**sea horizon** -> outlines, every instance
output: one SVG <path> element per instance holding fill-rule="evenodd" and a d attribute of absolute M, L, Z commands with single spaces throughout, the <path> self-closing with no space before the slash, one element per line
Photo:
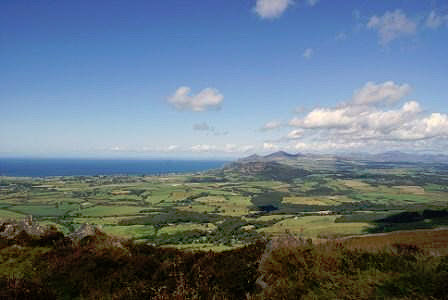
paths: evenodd
<path fill-rule="evenodd" d="M 0 158 L 0 176 L 19 177 L 46 177 L 69 176 L 88 176 L 111 175 L 155 175 L 179 173 L 190 173 L 204 171 L 221 167 L 231 160 L 213 159 L 205 159 L 163 158 L 159 159 L 155 158 L 40 158 L 20 157 L 14 158 L 10 157 L 4 158 Z"/>

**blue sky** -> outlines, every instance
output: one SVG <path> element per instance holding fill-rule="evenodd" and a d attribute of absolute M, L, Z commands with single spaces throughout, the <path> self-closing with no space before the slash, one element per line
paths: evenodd
<path fill-rule="evenodd" d="M 448 144 L 448 4 L 444 1 L 405 0 L 401 1 L 264 0 L 188 1 L 35 1 L 5 0 L 0 3 L 0 156 L 144 157 L 236 157 L 279 150 L 323 153 L 396 150 L 446 153 Z"/>

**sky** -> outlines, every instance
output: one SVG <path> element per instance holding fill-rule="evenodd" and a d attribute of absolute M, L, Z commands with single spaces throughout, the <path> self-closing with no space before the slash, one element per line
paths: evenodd
<path fill-rule="evenodd" d="M 441 0 L 356 0 L 243 0 L 190 1 L 180 0 L 146 1 L 42 0 L 37 1 L 1 0 L 0 5 L 0 157 L 75 157 L 216 158 L 239 157 L 282 150 L 294 153 L 382 152 L 391 150 L 448 154 L 448 2 Z"/>

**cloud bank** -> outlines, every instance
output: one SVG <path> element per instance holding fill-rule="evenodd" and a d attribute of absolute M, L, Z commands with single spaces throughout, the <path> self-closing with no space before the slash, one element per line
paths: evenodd
<path fill-rule="evenodd" d="M 405 83 L 401 84 L 391 81 L 387 81 L 382 83 L 368 82 L 354 92 L 349 100 L 332 107 L 316 107 L 303 116 L 291 118 L 287 125 L 293 128 L 287 135 L 275 141 L 266 142 L 273 149 L 279 147 L 278 143 L 283 143 L 280 148 L 292 150 L 300 150 L 329 151 L 355 149 L 359 150 L 374 149 L 408 148 L 426 150 L 434 150 L 443 145 L 448 144 L 448 115 L 440 112 L 425 112 L 418 101 L 405 99 L 411 91 L 411 86 Z"/>
<path fill-rule="evenodd" d="M 288 124 L 304 129 L 321 129 L 330 134 L 348 137 L 352 139 L 378 139 L 401 140 L 414 140 L 448 136 L 448 115 L 439 113 L 424 114 L 420 105 L 417 101 L 407 101 L 398 108 L 388 108 L 391 104 L 403 98 L 410 91 L 410 86 L 406 84 L 400 85 L 390 81 L 380 84 L 369 82 L 356 92 L 349 103 L 330 108 L 315 108 L 302 118 L 293 118 Z M 387 107 L 379 107 L 375 104 L 383 104 Z"/>

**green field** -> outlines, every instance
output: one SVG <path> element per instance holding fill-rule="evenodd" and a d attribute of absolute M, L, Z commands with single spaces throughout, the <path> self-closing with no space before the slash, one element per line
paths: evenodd
<path fill-rule="evenodd" d="M 366 230 L 370 225 L 367 223 L 360 222 L 346 223 L 335 223 L 335 221 L 339 216 L 310 216 L 290 218 L 279 222 L 269 227 L 261 229 L 260 231 L 273 235 L 290 234 L 305 238 L 333 238 L 353 235 L 367 233 Z"/>
<path fill-rule="evenodd" d="M 384 165 L 348 162 L 346 166 L 328 161 L 313 161 L 301 160 L 280 164 L 264 164 L 253 167 L 243 164 L 235 164 L 225 168 L 196 174 L 157 176 L 103 176 L 24 178 L 0 177 L 0 220 L 20 220 L 31 214 L 38 223 L 55 225 L 67 233 L 75 230 L 85 223 L 96 225 L 108 234 L 123 238 L 129 238 L 159 245 L 174 245 L 180 248 L 203 249 L 226 249 L 243 245 L 265 237 L 282 235 L 286 234 L 316 239 L 328 239 L 344 236 L 413 228 L 434 228 L 448 224 L 443 212 L 448 208 L 448 178 L 444 167 L 419 165 Z M 403 215 L 396 219 L 381 220 L 404 212 L 414 212 L 418 215 Z M 430 211 L 442 211 L 441 215 Z"/>
<path fill-rule="evenodd" d="M 141 211 L 145 209 L 145 207 L 134 206 L 118 205 L 111 206 L 97 205 L 99 206 L 90 207 L 82 210 L 80 215 L 87 217 L 97 217 L 120 216 L 132 216 L 137 214 Z"/>

